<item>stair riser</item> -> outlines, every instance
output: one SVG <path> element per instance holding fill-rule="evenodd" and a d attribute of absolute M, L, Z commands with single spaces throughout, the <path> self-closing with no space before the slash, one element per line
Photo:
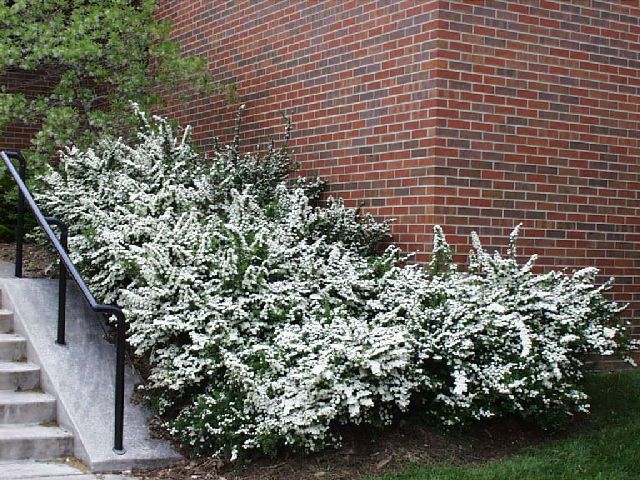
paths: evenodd
<path fill-rule="evenodd" d="M 73 440 L 70 436 L 63 438 L 48 438 L 26 439 L 13 439 L 7 441 L 0 439 L 0 459 L 5 460 L 40 460 L 51 459 L 71 455 L 73 451 Z"/>
<path fill-rule="evenodd" d="M 39 387 L 39 382 L 40 378 L 39 371 L 29 370 L 31 371 L 19 372 L 6 372 L 0 371 L 0 390 L 31 390 Z"/>
<path fill-rule="evenodd" d="M 0 333 L 8 333 L 12 331 L 13 331 L 13 314 L 1 314 L 0 312 Z"/>
<path fill-rule="evenodd" d="M 15 361 L 24 359 L 26 356 L 26 341 L 17 341 L 15 342 L 0 342 L 0 361 Z"/>
<path fill-rule="evenodd" d="M 0 424 L 37 424 L 49 422 L 55 419 L 55 401 L 44 401 L 44 402 L 20 404 L 0 404 Z"/>

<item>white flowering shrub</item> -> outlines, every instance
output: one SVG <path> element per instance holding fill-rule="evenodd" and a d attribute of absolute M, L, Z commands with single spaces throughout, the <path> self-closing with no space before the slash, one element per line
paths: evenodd
<path fill-rule="evenodd" d="M 314 451 L 340 443 L 340 424 L 387 424 L 414 407 L 447 425 L 512 413 L 540 420 L 587 410 L 587 399 L 580 386 L 584 353 L 610 354 L 626 347 L 623 326 L 615 318 L 621 307 L 603 297 L 605 286 L 595 287 L 595 269 L 585 269 L 570 275 L 559 272 L 532 274 L 533 258 L 521 266 L 515 259 L 515 230 L 507 257 L 485 253 L 476 236 L 468 272 L 460 272 L 451 261 L 451 250 L 438 226 L 435 230 L 433 258 L 427 267 L 404 266 L 395 248 L 376 255 L 374 246 L 387 235 L 388 226 L 332 200 L 323 205 L 318 202 L 319 183 L 301 180 L 288 184 L 287 177 L 291 170 L 286 149 L 272 146 L 263 154 L 241 155 L 236 145 L 218 145 L 211 159 L 201 158 L 189 144 L 188 130 L 179 138 L 162 118 L 148 119 L 140 112 L 142 124 L 137 144 L 128 145 L 119 140 L 103 140 L 94 150 L 69 149 L 62 157 L 61 169 L 44 178 L 50 190 L 38 199 L 48 211 L 70 224 L 70 251 L 99 298 L 122 305 L 129 321 L 129 341 L 137 354 L 147 358 L 151 369 L 144 389 L 158 410 L 169 418 L 168 429 L 195 451 L 230 458 L 291 448 Z"/>
<path fill-rule="evenodd" d="M 418 397 L 427 411 L 445 425 L 455 425 L 471 419 L 489 418 L 511 413 L 530 418 L 543 424 L 569 414 L 588 411 L 587 399 L 581 387 L 585 354 L 590 352 L 611 355 L 634 346 L 624 333 L 626 325 L 616 316 L 625 307 L 604 299 L 603 293 L 611 285 L 595 286 L 596 268 L 586 268 L 569 275 L 555 270 L 540 275 L 532 272 L 536 256 L 521 265 L 516 260 L 516 243 L 519 227 L 512 232 L 508 257 L 503 257 L 497 252 L 492 255 L 483 250 L 477 235 L 472 234 L 473 244 L 468 272 L 459 273 L 453 265 L 442 262 L 452 256 L 440 227 L 436 226 L 434 238 L 434 254 L 428 267 L 438 266 L 436 273 L 413 266 L 399 270 L 386 280 L 385 294 L 377 306 L 379 316 L 394 317 L 408 328 L 415 344 L 416 365 L 421 381 Z"/>

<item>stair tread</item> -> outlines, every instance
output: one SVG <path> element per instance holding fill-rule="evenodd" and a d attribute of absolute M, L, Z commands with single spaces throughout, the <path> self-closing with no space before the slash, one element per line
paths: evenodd
<path fill-rule="evenodd" d="M 94 475 L 89 475 L 85 476 L 83 471 L 62 461 L 52 462 L 28 460 L 0 460 L 0 470 L 6 478 L 14 479 L 35 480 L 35 479 L 46 480 L 54 478 L 62 478 L 66 480 L 82 480 L 86 478 L 97 479 Z"/>
<path fill-rule="evenodd" d="M 15 404 L 40 403 L 44 402 L 49 403 L 55 402 L 55 397 L 49 394 L 42 392 L 24 392 L 16 391 L 0 390 L 0 405 Z"/>
<path fill-rule="evenodd" d="M 0 361 L 0 372 L 17 372 L 36 371 L 41 370 L 39 366 L 33 363 L 27 362 L 12 362 Z"/>
<path fill-rule="evenodd" d="M 9 333 L 0 333 L 0 343 L 25 342 L 26 342 L 26 339 L 22 336 L 17 334 Z"/>
<path fill-rule="evenodd" d="M 0 315 L 10 315 L 14 312 L 11 310 L 0 308 Z"/>
<path fill-rule="evenodd" d="M 49 426 L 26 424 L 11 424 L 1 425 L 0 423 L 0 441 L 11 441 L 27 439 L 73 438 L 72 433 L 58 426 Z"/>

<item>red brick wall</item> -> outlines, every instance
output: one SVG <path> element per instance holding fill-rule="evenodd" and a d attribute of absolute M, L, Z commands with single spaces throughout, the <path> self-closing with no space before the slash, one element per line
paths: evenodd
<path fill-rule="evenodd" d="M 632 303 L 627 315 L 640 319 L 640 8 L 639 2 L 543 1 L 444 2 L 439 17 L 447 32 L 438 55 L 447 63 L 438 75 L 442 80 L 437 109 L 436 156 L 435 221 L 442 223 L 460 244 L 474 228 L 495 247 L 504 243 L 503 237 L 514 224 L 523 221 L 527 253 L 540 252 L 540 265 L 554 268 L 592 266 L 600 267 L 603 277 L 616 276 L 617 299 Z"/>
<path fill-rule="evenodd" d="M 220 82 L 234 82 L 238 86 L 239 103 L 229 105 L 223 96 L 195 98 L 185 104 L 177 103 L 166 112 L 172 117 L 194 126 L 198 142 L 205 148 L 210 145 L 213 135 L 230 136 L 238 104 L 246 104 L 242 133 L 245 146 L 265 142 L 283 132 L 282 112 L 292 117 L 295 157 L 305 172 L 329 179 L 333 193 L 354 203 L 362 203 L 375 214 L 398 219 L 394 229 L 398 241 L 411 250 L 422 250 L 430 240 L 432 207 L 429 169 L 433 169 L 436 119 L 431 114 L 437 103 L 438 69 L 447 63 L 437 58 L 439 30 L 438 1 L 341 0 L 323 1 L 284 1 L 262 0 L 226 1 L 160 0 L 159 16 L 173 21 L 175 38 L 179 39 L 186 52 L 206 54 L 214 78 Z"/>
<path fill-rule="evenodd" d="M 242 135 L 246 144 L 264 141 L 282 131 L 281 111 L 293 117 L 295 158 L 306 172 L 329 179 L 333 192 L 381 217 L 396 217 L 395 240 L 408 250 L 429 251 L 432 223 L 441 223 L 461 254 L 469 249 L 468 233 L 477 229 L 488 247 L 502 248 L 512 227 L 523 221 L 525 238 L 521 241 L 525 253 L 539 252 L 541 267 L 572 268 L 593 265 L 617 279 L 617 299 L 632 302 L 627 315 L 640 319 L 640 6 L 635 2 L 517 0 L 513 1 L 272 1 L 264 0 L 226 1 L 160 0 L 159 15 L 174 22 L 174 34 L 186 52 L 206 55 L 215 80 L 237 84 L 240 102 L 247 106 Z M 214 134 L 229 137 L 237 105 L 228 105 L 222 96 L 203 98 L 193 96 L 185 105 L 176 101 L 166 113 L 195 127 L 197 142 L 206 150 Z"/>
<path fill-rule="evenodd" d="M 31 139 L 36 132 L 36 130 L 26 125 L 10 125 L 1 132 L 0 133 L 0 150 L 17 150 L 26 149 L 29 147 Z"/>
<path fill-rule="evenodd" d="M 23 93 L 28 97 L 32 97 L 35 93 L 49 92 L 51 89 L 51 79 L 45 72 L 39 73 L 29 73 L 17 71 L 10 71 L 8 72 L 0 72 L 0 92 L 13 93 Z M 7 126 L 0 131 L 0 150 L 6 150 L 25 149 L 29 148 L 31 140 L 39 129 L 37 126 L 20 123 Z"/>

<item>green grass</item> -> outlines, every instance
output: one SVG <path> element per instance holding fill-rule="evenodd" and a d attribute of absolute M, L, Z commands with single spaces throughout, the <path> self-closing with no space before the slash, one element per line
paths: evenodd
<path fill-rule="evenodd" d="M 592 421 L 596 427 L 544 447 L 527 449 L 521 453 L 484 464 L 455 466 L 443 464 L 410 467 L 402 472 L 374 478 L 377 480 L 547 480 L 588 480 L 592 479 L 613 480 L 640 480 L 640 371 L 627 371 L 619 373 L 594 375 L 588 379 L 587 391 L 592 397 Z"/>

